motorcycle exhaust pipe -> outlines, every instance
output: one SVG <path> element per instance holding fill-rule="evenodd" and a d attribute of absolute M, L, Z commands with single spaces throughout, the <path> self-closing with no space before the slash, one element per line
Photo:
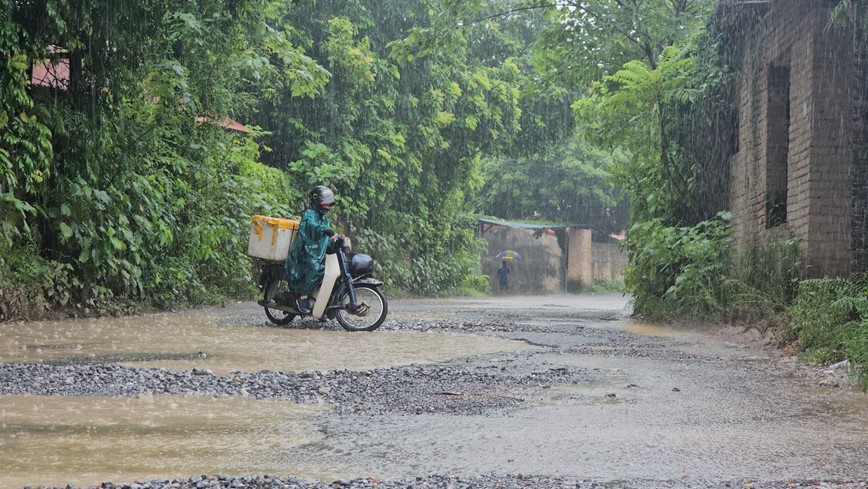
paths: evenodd
<path fill-rule="evenodd" d="M 264 299 L 260 299 L 257 303 L 261 306 L 271 309 L 274 309 L 289 313 L 300 315 L 301 314 L 298 310 L 290 306 L 286 305 L 280 304 L 274 301 L 267 301 Z"/>

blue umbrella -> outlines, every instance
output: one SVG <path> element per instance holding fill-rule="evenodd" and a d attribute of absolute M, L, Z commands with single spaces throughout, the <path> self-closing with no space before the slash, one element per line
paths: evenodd
<path fill-rule="evenodd" d="M 518 252 L 511 250 L 504 250 L 499 253 L 496 256 L 497 259 L 506 260 L 512 260 L 519 261 L 522 259 L 520 254 Z"/>

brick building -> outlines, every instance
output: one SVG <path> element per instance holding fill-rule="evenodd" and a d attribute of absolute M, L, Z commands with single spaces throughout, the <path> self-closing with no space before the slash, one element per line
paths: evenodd
<path fill-rule="evenodd" d="M 736 241 L 742 251 L 778 237 L 794 236 L 802 240 L 807 277 L 845 276 L 866 270 L 865 242 L 868 189 L 866 182 L 866 99 L 865 40 L 854 21 L 832 22 L 832 8 L 839 2 L 828 0 L 722 0 L 717 5 L 716 20 L 730 33 L 725 42 L 739 44 L 731 51 L 736 52 L 738 128 L 735 152 L 730 161 L 729 202 Z"/>

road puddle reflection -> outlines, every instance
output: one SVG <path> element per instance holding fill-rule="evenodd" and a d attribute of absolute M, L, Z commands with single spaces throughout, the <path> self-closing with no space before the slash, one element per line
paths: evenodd
<path fill-rule="evenodd" d="M 0 396 L 0 488 L 22 487 L 26 484 L 87 486 L 107 481 L 123 481 L 183 478 L 196 474 L 222 474 L 238 476 L 252 474 L 288 474 L 295 470 L 290 452 L 305 444 L 318 442 L 322 437 L 312 422 L 323 407 L 273 401 L 254 401 L 245 399 L 181 398 L 159 396 L 136 398 L 93 398 L 24 396 Z"/>
<path fill-rule="evenodd" d="M 279 371 L 329 370 L 342 368 L 367 369 L 419 363 L 430 363 L 471 355 L 514 351 L 535 348 L 521 342 L 467 334 L 382 331 L 370 333 L 351 333 L 341 330 L 301 329 L 220 324 L 220 316 L 190 313 L 165 315 L 160 314 L 123 318 L 110 318 L 0 325 L 0 362 L 98 363 L 119 363 L 127 366 L 184 369 L 201 368 L 210 370 L 219 376 L 234 370 L 245 371 L 273 370 Z"/>
<path fill-rule="evenodd" d="M 679 331 L 678 329 L 663 325 L 648 323 L 632 320 L 623 321 L 623 323 L 620 328 L 632 334 L 640 336 L 659 337 L 668 337 L 685 336 L 689 333 L 685 331 Z"/>

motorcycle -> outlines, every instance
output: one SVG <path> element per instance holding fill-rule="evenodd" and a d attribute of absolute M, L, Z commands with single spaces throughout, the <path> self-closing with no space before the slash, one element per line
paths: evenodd
<path fill-rule="evenodd" d="M 284 262 L 269 261 L 260 266 L 259 287 L 264 297 L 257 303 L 264 307 L 266 315 L 271 322 L 278 325 L 287 325 L 296 317 L 310 316 L 321 320 L 327 319 L 336 319 L 343 328 L 349 331 L 374 331 L 383 323 L 388 312 L 388 301 L 380 289 L 384 282 L 370 276 L 373 270 L 373 260 L 369 255 L 361 254 L 347 255 L 350 244 L 348 238 L 339 238 L 332 244 L 331 249 L 326 255 L 324 276 L 321 285 L 311 296 L 313 306 L 310 313 L 304 314 L 298 310 L 294 299 L 295 295 L 284 277 Z"/>

